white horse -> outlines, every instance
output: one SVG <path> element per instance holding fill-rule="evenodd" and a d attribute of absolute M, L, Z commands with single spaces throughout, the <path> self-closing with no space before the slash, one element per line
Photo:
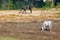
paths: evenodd
<path fill-rule="evenodd" d="M 52 21 L 44 21 L 42 27 L 42 31 L 47 30 L 45 29 L 49 29 L 51 33 L 52 25 Z"/>

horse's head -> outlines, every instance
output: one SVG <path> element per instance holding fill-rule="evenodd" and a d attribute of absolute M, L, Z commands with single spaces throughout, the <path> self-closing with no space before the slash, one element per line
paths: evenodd
<path fill-rule="evenodd" d="M 31 4 L 27 5 L 32 8 L 34 6 Z"/>

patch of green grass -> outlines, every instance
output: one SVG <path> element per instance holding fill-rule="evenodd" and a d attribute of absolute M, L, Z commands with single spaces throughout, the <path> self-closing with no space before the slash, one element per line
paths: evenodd
<path fill-rule="evenodd" d="M 60 16 L 56 16 L 55 18 L 60 18 Z"/>
<path fill-rule="evenodd" d="M 13 38 L 9 37 L 11 38 L 7 37 L 0 37 L 0 40 L 18 40 L 15 38 Z"/>
<path fill-rule="evenodd" d="M 60 8 L 60 2 L 56 7 L 56 8 Z"/>
<path fill-rule="evenodd" d="M 18 16 L 15 14 L 8 14 L 11 16 Z"/>
<path fill-rule="evenodd" d="M 48 10 L 52 8 L 47 7 L 49 8 L 45 7 L 41 7 L 43 8 L 34 8 L 31 10 L 37 10 L 35 11 L 42 10 L 43 11 L 44 10 Z"/>
<path fill-rule="evenodd" d="M 59 12 L 55 11 L 57 12 L 54 12 L 54 14 L 60 14 L 60 10 Z"/>
<path fill-rule="evenodd" d="M 55 11 L 54 14 L 55 19 L 56 18 L 60 18 L 60 11 Z"/>

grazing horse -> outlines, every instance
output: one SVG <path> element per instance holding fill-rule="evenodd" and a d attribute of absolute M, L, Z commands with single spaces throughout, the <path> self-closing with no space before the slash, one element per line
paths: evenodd
<path fill-rule="evenodd" d="M 42 31 L 49 29 L 51 33 L 52 25 L 52 21 L 44 21 L 42 27 Z"/>
<path fill-rule="evenodd" d="M 20 12 L 24 11 L 22 12 L 25 13 L 26 13 L 26 10 L 30 10 L 30 13 L 32 13 L 32 6 L 25 6 L 21 8 Z"/>

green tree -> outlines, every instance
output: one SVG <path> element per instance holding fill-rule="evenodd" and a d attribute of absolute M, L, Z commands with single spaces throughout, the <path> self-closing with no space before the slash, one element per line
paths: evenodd
<path fill-rule="evenodd" d="M 2 2 L 2 9 L 5 10 L 6 8 L 6 0 L 1 0 Z"/>

